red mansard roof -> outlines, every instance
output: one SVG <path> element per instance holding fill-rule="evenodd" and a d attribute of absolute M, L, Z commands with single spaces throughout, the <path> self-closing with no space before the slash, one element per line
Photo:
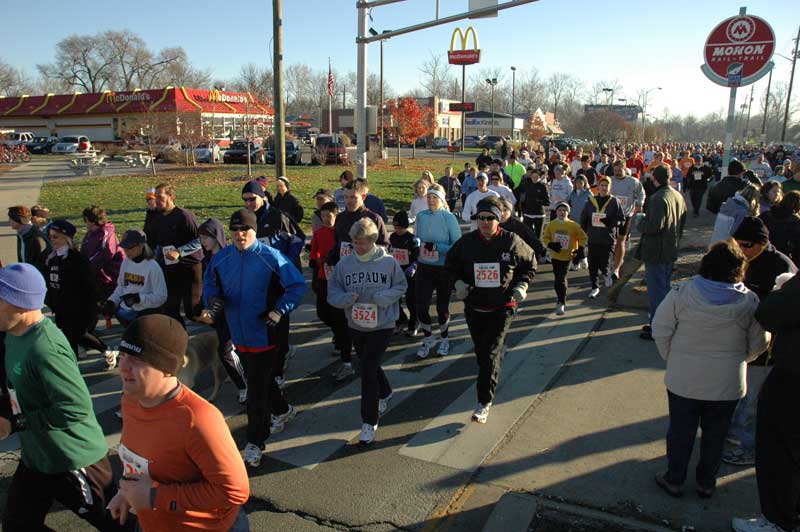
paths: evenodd
<path fill-rule="evenodd" d="M 249 93 L 222 92 L 214 90 L 193 89 L 182 87 L 168 87 L 163 89 L 85 94 L 28 96 L 0 98 L 0 116 L 34 116 L 43 117 L 48 116 L 156 112 L 198 112 L 228 114 L 273 115 L 273 110 L 270 104 L 258 101 Z"/>

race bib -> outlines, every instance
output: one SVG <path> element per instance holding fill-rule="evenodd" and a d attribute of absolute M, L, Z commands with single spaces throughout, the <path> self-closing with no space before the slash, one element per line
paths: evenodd
<path fill-rule="evenodd" d="M 394 257 L 401 266 L 409 265 L 409 255 L 408 250 L 395 248 L 391 251 Z"/>
<path fill-rule="evenodd" d="M 57 273 L 50 273 L 49 276 L 50 281 L 57 284 L 59 281 L 59 274 Z"/>
<path fill-rule="evenodd" d="M 176 264 L 180 261 L 178 260 L 171 260 L 166 257 L 166 254 L 172 252 L 177 251 L 176 247 L 174 246 L 166 246 L 162 247 L 162 253 L 164 257 L 164 261 L 165 265 L 171 265 Z"/>
<path fill-rule="evenodd" d="M 500 263 L 476 263 L 474 266 L 474 272 L 475 286 L 483 288 L 493 288 L 500 287 Z"/>
<path fill-rule="evenodd" d="M 10 400 L 11 409 L 13 415 L 18 415 L 22 413 L 21 408 L 18 401 L 16 391 L 12 387 L 8 389 Z"/>
<path fill-rule="evenodd" d="M 595 212 L 596 213 L 592 213 L 591 223 L 593 227 L 605 227 L 605 225 L 602 220 L 606 218 L 606 214 L 605 213 L 601 213 Z"/>
<path fill-rule="evenodd" d="M 429 262 L 435 262 L 439 260 L 439 253 L 437 249 L 427 250 L 424 245 L 420 251 L 420 257 L 422 261 Z"/>
<path fill-rule="evenodd" d="M 120 443 L 118 449 L 118 453 L 123 465 L 123 477 L 150 477 L 149 470 L 149 461 L 145 458 L 129 450 L 124 444 Z"/>
<path fill-rule="evenodd" d="M 702 180 L 702 172 L 696 171 L 692 173 L 694 174 L 693 175 L 694 181 L 698 181 Z"/>
<path fill-rule="evenodd" d="M 368 329 L 373 329 L 377 327 L 378 322 L 377 305 L 373 303 L 354 303 L 351 312 L 351 316 L 354 323 L 359 326 Z"/>
<path fill-rule="evenodd" d="M 352 254 L 353 252 L 353 248 L 352 243 L 344 242 L 343 241 L 340 245 L 340 258 L 343 258 Z"/>
<path fill-rule="evenodd" d="M 623 211 L 627 210 L 627 207 L 629 203 L 630 199 L 630 198 L 623 196 L 617 196 L 617 199 Z"/>
<path fill-rule="evenodd" d="M 567 250 L 570 242 L 569 234 L 561 232 L 556 232 L 554 235 L 555 242 L 559 243 L 563 250 Z"/>

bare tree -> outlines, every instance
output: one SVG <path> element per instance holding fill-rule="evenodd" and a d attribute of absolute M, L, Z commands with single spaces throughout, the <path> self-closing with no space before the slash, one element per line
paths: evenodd
<path fill-rule="evenodd" d="M 249 63 L 241 66 L 239 73 L 232 83 L 230 88 L 243 92 L 250 92 L 254 97 L 260 101 L 271 101 L 273 88 L 273 71 L 267 68 L 260 67 L 254 63 Z"/>
<path fill-rule="evenodd" d="M 31 82 L 25 75 L 23 71 L 15 68 L 4 62 L 0 58 L 0 96 L 18 96 L 24 94 L 33 94 L 35 86 Z"/>
<path fill-rule="evenodd" d="M 101 54 L 102 42 L 98 36 L 85 35 L 81 36 L 73 34 L 59 42 L 56 46 L 56 54 L 54 63 L 37 65 L 37 69 L 44 77 L 62 81 L 71 86 L 92 93 L 100 92 L 109 86 L 109 82 L 112 77 L 112 61 Z"/>
<path fill-rule="evenodd" d="M 423 88 L 428 96 L 438 97 L 442 98 L 446 96 L 446 88 L 451 84 L 455 77 L 450 70 L 449 65 L 444 55 L 435 53 L 431 51 L 428 58 L 419 69 L 422 75 L 421 82 Z"/>
<path fill-rule="evenodd" d="M 580 87 L 580 83 L 572 74 L 556 72 L 549 77 L 545 85 L 547 93 L 549 97 L 549 102 L 552 106 L 554 115 L 557 119 L 558 113 L 559 105 L 566 100 L 575 100 Z"/>
<path fill-rule="evenodd" d="M 529 115 L 535 112 L 537 108 L 545 108 L 546 91 L 544 83 L 539 76 L 538 70 L 533 66 L 528 70 L 518 72 L 517 80 L 516 103 L 519 109 L 524 111 Z"/>

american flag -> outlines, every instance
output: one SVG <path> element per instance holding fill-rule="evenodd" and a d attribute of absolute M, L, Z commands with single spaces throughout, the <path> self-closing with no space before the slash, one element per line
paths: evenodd
<path fill-rule="evenodd" d="M 330 97 L 333 97 L 334 93 L 334 77 L 332 73 L 331 67 L 329 62 L 328 84 L 328 93 Z"/>

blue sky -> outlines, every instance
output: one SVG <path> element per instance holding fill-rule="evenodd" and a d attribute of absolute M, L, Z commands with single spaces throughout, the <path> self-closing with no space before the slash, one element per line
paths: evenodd
<path fill-rule="evenodd" d="M 617 79 L 624 88 L 616 97 L 634 97 L 639 90 L 659 86 L 664 89 L 650 94 L 650 113 L 659 116 L 667 107 L 671 113 L 700 115 L 727 107 L 727 89 L 714 85 L 701 74 L 702 47 L 711 28 L 746 4 L 749 13 L 764 17 L 772 26 L 777 38 L 777 51 L 789 56 L 800 18 L 796 3 L 785 0 L 763 0 L 748 4 L 729 0 L 674 0 L 668 3 L 625 0 L 543 0 L 501 12 L 498 17 L 471 21 L 478 33 L 482 55 L 481 66 L 516 66 L 520 71 L 535 66 L 543 78 L 555 71 L 570 72 L 588 82 Z M 233 2 L 128 0 L 121 2 L 71 1 L 67 4 L 39 9 L 34 16 L 16 16 L 12 25 L 6 18 L 1 59 L 32 74 L 36 64 L 51 61 L 55 43 L 70 33 L 87 33 L 126 28 L 140 35 L 153 48 L 182 45 L 195 65 L 211 69 L 215 78 L 233 78 L 242 63 L 252 62 L 269 64 L 272 32 L 272 0 L 238 0 Z M 329 55 L 338 71 L 356 70 L 356 17 L 355 0 L 284 0 L 284 62 L 301 62 L 325 69 Z M 391 39 L 385 44 L 386 80 L 399 92 L 419 84 L 419 66 L 432 52 L 445 53 L 451 35 L 458 22 Z M 410 0 L 374 9 L 371 25 L 377 30 L 394 29 L 434 18 L 436 0 Z M 442 17 L 467 10 L 467 0 L 441 0 Z M 789 80 L 790 62 L 776 57 L 775 81 Z M 378 44 L 369 48 L 369 69 L 377 73 L 379 66 Z M 766 87 L 766 77 L 755 85 L 756 99 Z M 738 104 L 745 98 L 741 89 Z"/>

